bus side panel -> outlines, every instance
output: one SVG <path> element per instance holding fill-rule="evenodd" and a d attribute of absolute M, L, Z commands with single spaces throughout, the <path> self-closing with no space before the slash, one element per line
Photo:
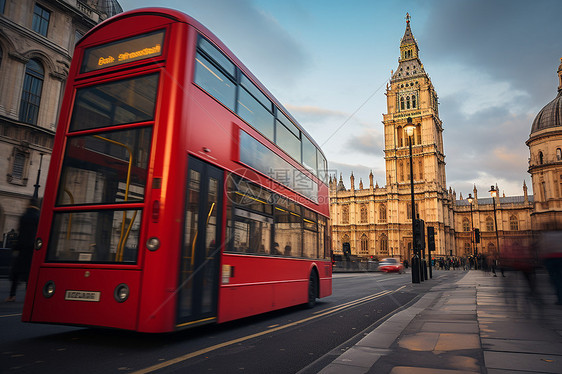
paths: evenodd
<path fill-rule="evenodd" d="M 321 298 L 329 296 L 332 294 L 332 265 L 331 261 L 317 261 L 318 268 L 320 281 L 319 296 Z"/>
<path fill-rule="evenodd" d="M 67 324 L 111 327 L 132 330 L 136 330 L 137 317 L 140 294 L 140 284 L 141 272 L 133 270 L 81 269 L 41 268 L 38 275 L 38 286 L 35 292 L 35 298 L 30 322 L 58 323 Z M 66 300 L 67 296 L 76 297 L 76 294 L 67 291 L 90 292 L 99 293 L 99 301 Z M 117 302 L 114 296 L 116 287 L 121 284 L 126 284 L 130 289 L 129 297 L 123 302 Z M 53 296 L 49 298 L 43 297 L 43 286 L 49 281 L 54 282 L 56 288 Z"/>
<path fill-rule="evenodd" d="M 223 272 L 226 264 L 231 276 L 223 273 L 223 283 L 220 288 L 218 322 L 223 322 L 300 304 L 306 303 L 308 295 L 308 282 L 310 262 L 305 260 L 250 256 L 230 254 L 223 254 Z M 224 283 L 228 276 L 228 284 Z"/>

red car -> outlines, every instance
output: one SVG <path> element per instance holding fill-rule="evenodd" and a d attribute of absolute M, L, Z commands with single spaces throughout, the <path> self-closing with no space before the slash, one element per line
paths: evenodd
<path fill-rule="evenodd" d="M 385 258 L 379 262 L 379 270 L 384 272 L 391 273 L 389 272 L 405 273 L 404 266 L 395 258 Z"/>

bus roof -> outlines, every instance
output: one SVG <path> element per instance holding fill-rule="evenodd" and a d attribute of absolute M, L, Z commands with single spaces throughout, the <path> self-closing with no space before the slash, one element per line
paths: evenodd
<path fill-rule="evenodd" d="M 253 74 L 236 56 L 217 36 L 201 23 L 192 17 L 180 11 L 174 9 L 157 7 L 149 7 L 131 10 L 114 16 L 97 25 L 88 32 L 77 44 L 78 45 L 85 41 L 90 34 L 94 33 L 100 28 L 129 17 L 133 17 L 143 15 L 150 15 L 169 18 L 174 21 L 189 24 L 195 28 L 210 40 L 242 70 L 246 76 L 250 78 L 275 104 L 279 108 L 282 110 L 307 137 L 326 158 L 321 148 L 314 139 L 279 101 L 275 97 Z"/>

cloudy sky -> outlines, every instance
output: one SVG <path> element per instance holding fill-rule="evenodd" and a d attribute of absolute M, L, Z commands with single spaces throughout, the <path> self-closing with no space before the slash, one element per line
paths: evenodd
<path fill-rule="evenodd" d="M 406 11 L 411 15 L 411 28 L 420 49 L 420 58 L 439 96 L 446 162 L 447 184 L 466 198 L 475 183 L 482 197 L 488 195 L 489 186 L 497 183 L 506 196 L 521 195 L 523 180 L 531 188 L 531 178 L 527 172 L 529 152 L 526 145 L 532 122 L 539 110 L 556 96 L 558 83 L 556 71 L 562 56 L 560 22 L 561 0 L 403 0 L 399 1 L 349 0 L 119 0 L 125 11 L 152 5 L 178 9 L 197 19 L 219 37 L 313 136 L 326 154 L 332 174 L 343 174 L 344 182 L 349 188 L 349 175 L 353 170 L 357 189 L 360 178 L 367 185 L 371 169 L 380 187 L 385 185 L 382 114 L 386 112 L 385 88 L 392 70 L 398 66 L 399 44 L 404 33 Z"/>

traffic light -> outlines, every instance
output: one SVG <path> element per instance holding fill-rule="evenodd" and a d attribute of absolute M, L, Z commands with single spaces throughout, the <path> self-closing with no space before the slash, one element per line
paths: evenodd
<path fill-rule="evenodd" d="M 425 230 L 424 221 L 420 219 L 415 219 L 414 222 L 414 248 L 421 251 L 421 250 L 425 249 Z"/>
<path fill-rule="evenodd" d="M 480 243 L 480 231 L 477 227 L 475 230 L 475 241 L 476 243 Z"/>
<path fill-rule="evenodd" d="M 427 229 L 427 240 L 428 250 L 429 252 L 434 251 L 435 251 L 435 231 L 433 226 L 428 226 Z"/>

